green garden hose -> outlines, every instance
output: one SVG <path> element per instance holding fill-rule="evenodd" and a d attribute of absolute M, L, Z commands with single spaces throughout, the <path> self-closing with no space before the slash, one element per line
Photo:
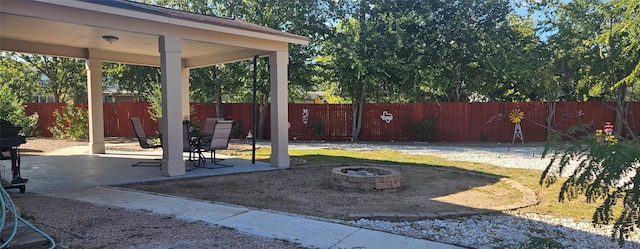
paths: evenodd
<path fill-rule="evenodd" d="M 18 227 L 18 221 L 22 222 L 28 227 L 37 232 L 46 238 L 51 244 L 50 249 L 56 248 L 56 243 L 51 237 L 22 218 L 17 212 L 14 204 L 9 195 L 4 188 L 0 187 L 2 198 L 0 198 L 0 205 L 2 211 L 0 215 L 0 231 L 4 229 L 6 214 L 8 210 L 13 216 L 14 222 L 12 232 L 8 239 L 5 240 L 3 244 L 0 245 L 0 248 L 4 248 L 8 246 L 16 235 Z"/>

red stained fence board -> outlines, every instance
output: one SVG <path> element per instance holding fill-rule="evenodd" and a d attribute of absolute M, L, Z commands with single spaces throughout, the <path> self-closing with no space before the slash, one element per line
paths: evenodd
<path fill-rule="evenodd" d="M 524 142 L 538 142 L 545 141 L 547 134 L 547 120 L 548 106 L 546 102 L 481 102 L 468 103 L 457 102 L 453 103 L 423 103 L 389 104 L 377 103 L 367 104 L 363 107 L 362 126 L 359 139 L 363 141 L 415 141 L 417 136 L 413 127 L 415 123 L 431 118 L 437 119 L 435 141 L 458 142 L 513 142 L 514 125 L 509 119 L 509 113 L 515 109 L 520 109 L 526 115 L 521 124 Z M 352 106 L 348 104 L 289 104 L 288 114 L 290 127 L 289 136 L 291 140 L 307 141 L 311 140 L 346 141 L 351 140 L 352 126 Z M 596 129 L 601 128 L 606 121 L 615 122 L 614 102 L 558 102 L 556 107 L 551 126 L 553 130 L 564 130 L 576 124 L 587 124 Z M 104 103 L 104 124 L 106 137 L 133 137 L 134 133 L 128 117 L 137 117 L 141 119 L 146 133 L 155 134 L 157 127 L 156 121 L 152 120 L 148 111 L 149 103 L 145 102 Z M 252 128 L 252 103 L 229 103 L 223 105 L 224 119 L 237 121 L 244 135 Z M 52 126 L 55 120 L 53 113 L 56 109 L 62 108 L 65 104 L 55 103 L 28 103 L 25 110 L 28 115 L 38 111 L 40 117 L 38 127 L 44 136 L 52 136 L 47 127 Z M 203 125 L 206 118 L 216 117 L 215 104 L 191 103 L 191 119 Z M 640 133 L 640 102 L 628 102 L 627 118 L 630 128 L 636 135 Z M 265 138 L 270 139 L 270 111 L 267 107 L 265 130 Z M 314 124 L 322 127 L 321 134 L 318 138 L 313 130 Z M 78 104 L 84 108 L 87 104 Z M 257 116 L 261 115 L 257 107 Z"/>

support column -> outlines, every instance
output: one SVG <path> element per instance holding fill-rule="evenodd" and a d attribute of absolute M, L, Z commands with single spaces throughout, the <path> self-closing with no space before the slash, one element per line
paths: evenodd
<path fill-rule="evenodd" d="M 164 126 L 167 132 L 163 134 L 162 141 L 163 146 L 162 173 L 167 176 L 176 176 L 185 175 L 185 164 L 182 151 L 183 150 L 182 125 L 182 77 L 181 53 L 182 45 L 182 39 L 178 37 L 159 36 L 159 48 L 161 63 L 161 80 L 162 102 L 162 109 Z"/>
<path fill-rule="evenodd" d="M 103 100 L 102 91 L 102 61 L 101 50 L 97 49 L 90 49 L 86 62 L 87 78 L 88 102 L 89 135 L 89 149 L 92 154 L 105 154 L 104 129 Z"/>
<path fill-rule="evenodd" d="M 287 169 L 290 165 L 290 160 L 288 152 L 288 80 L 287 76 L 288 58 L 288 51 L 277 51 L 269 53 L 270 73 L 271 101 L 271 143 L 272 151 L 270 161 L 270 165 Z"/>
<path fill-rule="evenodd" d="M 190 69 L 188 68 L 182 68 L 181 74 L 182 92 L 182 118 L 185 119 L 185 117 L 190 119 L 190 109 L 189 88 L 189 83 Z"/>

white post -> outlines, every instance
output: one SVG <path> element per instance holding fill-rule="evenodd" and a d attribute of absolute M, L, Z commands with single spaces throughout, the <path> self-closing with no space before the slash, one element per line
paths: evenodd
<path fill-rule="evenodd" d="M 290 160 L 288 152 L 288 80 L 287 76 L 288 58 L 288 51 L 276 51 L 269 54 L 270 71 L 271 99 L 271 143 L 272 151 L 270 161 L 271 165 L 276 167 L 287 168 L 290 166 Z"/>
<path fill-rule="evenodd" d="M 182 85 L 181 81 L 182 73 L 181 57 L 182 39 L 178 37 L 159 36 L 159 49 L 161 61 L 161 80 L 163 124 L 163 130 L 167 130 L 162 135 L 163 152 L 162 167 L 163 174 L 167 176 L 174 176 L 185 175 L 185 164 L 182 151 L 183 150 L 182 125 Z"/>
<path fill-rule="evenodd" d="M 89 136 L 89 149 L 92 154 L 105 154 L 104 131 L 103 99 L 102 94 L 102 66 L 101 51 L 97 49 L 90 49 L 88 57 L 86 61 L 87 79 L 88 101 Z"/>

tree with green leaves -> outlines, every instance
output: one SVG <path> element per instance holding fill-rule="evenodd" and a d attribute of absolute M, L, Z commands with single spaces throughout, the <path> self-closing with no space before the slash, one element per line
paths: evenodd
<path fill-rule="evenodd" d="M 366 44 L 366 42 L 372 43 L 372 40 L 380 37 L 373 37 L 366 31 L 367 8 L 361 6 L 367 6 L 365 1 L 358 2 L 360 3 L 349 6 L 349 2 L 345 2 L 346 10 L 350 12 L 350 16 L 346 17 L 339 21 L 334 36 L 323 45 L 324 57 L 319 60 L 324 63 L 323 68 L 330 81 L 337 83 L 339 95 L 349 98 L 352 104 L 352 141 L 357 141 L 361 127 L 362 111 L 362 106 L 367 100 L 367 86 L 373 83 L 370 72 L 373 71 L 371 64 L 373 58 L 366 57 L 365 53 L 374 49 Z"/>
<path fill-rule="evenodd" d="M 594 131 L 586 125 L 575 126 L 564 132 L 555 132 L 550 135 L 546 143 L 543 157 L 550 155 L 550 162 L 542 174 L 540 184 L 544 186 L 549 186 L 562 179 L 561 176 L 571 175 L 563 181 L 558 198 L 560 202 L 585 197 L 588 203 L 599 204 L 593 216 L 593 223 L 599 225 L 614 223 L 614 228 L 611 235 L 622 246 L 629 233 L 640 228 L 640 172 L 637 167 L 640 163 L 640 144 L 637 139 L 627 139 L 615 134 L 613 124 L 608 123 L 603 127 L 599 127 Z"/>
<path fill-rule="evenodd" d="M 42 92 L 40 88 L 40 82 L 41 82 L 39 73 L 34 68 L 29 66 L 26 62 L 20 59 L 18 54 L 10 52 L 0 52 L 0 85 L 8 87 L 16 96 L 18 101 L 23 102 L 30 102 L 32 96 L 40 94 Z"/>
<path fill-rule="evenodd" d="M 324 38 L 329 31 L 326 23 L 330 21 L 327 12 L 331 7 L 332 1 L 323 0 L 303 1 L 289 1 L 262 0 L 258 1 L 243 1 L 241 5 L 234 1 L 220 1 L 216 3 L 216 13 L 222 16 L 228 16 L 275 29 L 312 38 L 308 46 L 294 45 L 289 45 L 289 63 L 288 67 L 289 85 L 289 95 L 294 99 L 304 95 L 317 83 L 314 77 L 315 73 L 313 69 L 314 60 Z M 270 88 L 269 63 L 267 59 L 260 58 L 258 62 L 257 81 L 257 97 L 260 110 L 259 127 L 256 136 L 264 139 L 267 106 L 270 99 Z M 234 75 L 238 82 L 244 82 L 243 86 L 237 88 L 235 94 L 243 96 L 251 96 L 253 70 L 251 61 L 246 61 L 237 65 L 245 70 L 243 75 Z"/>
<path fill-rule="evenodd" d="M 222 105 L 222 85 L 219 76 L 223 69 L 223 66 L 211 66 L 191 70 L 190 75 L 190 93 L 192 101 L 207 103 L 216 103 L 215 108 L 216 117 L 224 117 Z"/>
<path fill-rule="evenodd" d="M 153 98 L 158 98 L 157 94 L 154 90 L 160 86 L 153 86 L 160 84 L 160 69 L 156 67 L 133 65 L 129 65 L 118 63 L 104 63 L 103 68 L 103 76 L 104 84 L 107 85 L 118 86 L 119 90 L 124 90 L 132 94 L 135 101 L 143 101 L 147 100 L 149 101 Z"/>
<path fill-rule="evenodd" d="M 37 123 L 39 119 L 38 113 L 35 113 L 29 116 L 25 115 L 25 108 L 22 101 L 18 99 L 18 96 L 12 90 L 9 85 L 0 85 L 0 119 L 5 120 L 14 125 L 21 128 L 21 132 L 27 136 L 34 136 L 38 135 L 37 128 Z"/>
<path fill-rule="evenodd" d="M 297 1 L 257 0 L 240 2 L 225 0 L 220 1 L 154 0 L 141 1 L 144 2 L 201 14 L 235 18 L 276 29 L 309 37 L 311 41 L 309 46 L 295 45 L 289 45 L 289 73 L 290 97 L 299 98 L 315 85 L 314 59 L 322 41 L 327 34 L 328 28 L 326 24 L 329 20 L 326 11 L 334 2 L 325 0 Z M 197 99 L 202 97 L 196 96 L 204 93 L 211 93 L 212 87 L 216 96 L 231 96 L 244 100 L 250 100 L 252 85 L 252 61 L 243 61 L 213 68 L 199 69 L 194 69 L 190 89 L 192 98 Z M 268 70 L 258 73 L 258 86 L 259 104 L 263 114 L 259 121 L 262 128 L 266 119 L 266 109 L 270 99 L 269 95 L 270 89 L 269 85 L 268 62 L 260 60 L 258 68 Z M 220 108 L 217 113 L 221 115 L 222 102 L 216 102 L 216 106 Z M 264 132 L 258 132 L 257 137 L 264 138 Z M 213 101 L 222 101 L 221 97 L 216 97 Z"/>
<path fill-rule="evenodd" d="M 434 44 L 434 55 L 435 59 L 431 73 L 434 80 L 430 87 L 433 92 L 433 98 L 440 101 L 467 101 L 471 95 L 479 95 L 492 101 L 515 101 L 527 99 L 522 95 L 530 91 L 520 74 L 521 70 L 518 66 L 525 60 L 522 56 L 525 46 L 531 43 L 530 37 L 526 37 L 513 26 L 513 11 L 508 1 L 495 0 L 493 1 L 446 1 L 434 3 L 433 8 L 434 20 L 438 36 Z"/>
<path fill-rule="evenodd" d="M 554 58 L 560 63 L 560 68 L 570 99 L 579 101 L 598 100 L 612 100 L 616 102 L 616 124 L 622 124 L 626 110 L 624 102 L 629 100 L 628 94 L 633 85 L 638 80 L 633 76 L 638 64 L 638 50 L 630 49 L 637 43 L 630 34 L 635 32 L 625 29 L 632 26 L 637 21 L 637 17 L 627 17 L 630 10 L 635 13 L 637 8 L 632 5 L 633 1 L 590 1 L 586 0 L 566 1 L 540 1 L 534 8 L 544 14 L 545 18 L 541 28 L 543 32 L 551 33 L 548 43 L 554 54 Z M 624 126 L 618 125 L 615 132 L 619 134 Z"/>
<path fill-rule="evenodd" d="M 147 66 L 133 65 L 127 65 L 119 63 L 103 63 L 103 80 L 105 85 L 117 86 L 118 90 L 122 90 L 132 94 L 134 101 L 150 101 L 149 113 L 153 119 L 157 119 L 162 116 L 162 101 L 160 77 L 160 68 Z"/>
<path fill-rule="evenodd" d="M 353 108 L 352 140 L 357 141 L 360 130 L 362 104 L 369 102 L 465 101 L 475 94 L 491 100 L 521 100 L 527 97 L 523 95 L 535 92 L 533 87 L 528 87 L 517 66 L 530 59 L 521 55 L 523 48 L 519 42 L 528 44 L 536 42 L 524 38 L 511 24 L 508 18 L 512 11 L 507 1 L 498 0 L 481 2 L 473 1 L 389 1 L 368 0 L 364 1 L 338 1 L 344 15 L 336 23 L 334 34 L 323 45 L 323 54 L 317 59 L 322 65 L 320 72 L 325 78 L 328 86 L 335 86 L 336 94 L 351 101 Z"/>
<path fill-rule="evenodd" d="M 76 59 L 28 54 L 19 54 L 20 59 L 24 60 L 30 68 L 34 68 L 42 77 L 42 81 L 46 92 L 52 95 L 55 102 L 66 102 L 72 100 L 76 102 L 87 102 L 87 79 L 85 65 L 85 61 L 81 59 Z"/>
<path fill-rule="evenodd" d="M 587 202 L 599 204 L 593 215 L 593 224 L 615 224 L 611 235 L 622 247 L 629 233 L 640 228 L 640 173 L 637 168 L 640 163 L 640 141 L 635 133 L 628 128 L 624 105 L 629 89 L 638 82 L 637 74 L 639 67 L 638 53 L 640 46 L 638 39 L 640 0 L 588 1 L 576 0 L 568 2 L 542 1 L 543 5 L 554 10 L 547 12 L 555 15 L 547 24 L 557 29 L 557 33 L 550 38 L 550 45 L 556 45 L 554 52 L 563 63 L 561 69 L 565 79 L 570 79 L 576 92 L 586 99 L 616 99 L 616 122 L 608 122 L 602 127 L 596 127 L 595 131 L 585 125 L 574 126 L 565 132 L 555 132 L 548 138 L 543 156 L 551 155 L 551 161 L 541 176 L 540 184 L 548 186 L 560 180 L 560 176 L 569 175 L 563 183 L 559 195 L 559 201 L 571 200 L 583 196 Z M 628 132 L 626 136 L 621 136 L 621 127 L 627 127 Z"/>
<path fill-rule="evenodd" d="M 625 130 L 634 137 L 638 136 L 629 126 L 625 119 L 623 119 L 626 109 L 623 102 L 628 99 L 625 96 L 628 89 L 635 89 L 636 93 L 632 92 L 631 100 L 637 100 L 640 96 L 640 89 L 637 89 L 640 71 L 640 0 L 616 0 L 611 2 L 610 8 L 615 10 L 612 13 L 619 14 L 619 19 L 610 18 L 619 21 L 611 23 L 607 30 L 601 35 L 598 41 L 605 42 L 611 47 L 615 47 L 614 52 L 619 50 L 619 57 L 609 56 L 610 61 L 616 59 L 623 58 L 630 61 L 623 64 L 623 68 L 619 69 L 614 65 L 610 70 L 610 76 L 612 81 L 618 80 L 613 84 L 612 88 L 617 90 L 616 123 L 624 125 Z M 616 75 L 622 72 L 622 75 Z M 616 42 L 619 38 L 621 41 Z"/>

